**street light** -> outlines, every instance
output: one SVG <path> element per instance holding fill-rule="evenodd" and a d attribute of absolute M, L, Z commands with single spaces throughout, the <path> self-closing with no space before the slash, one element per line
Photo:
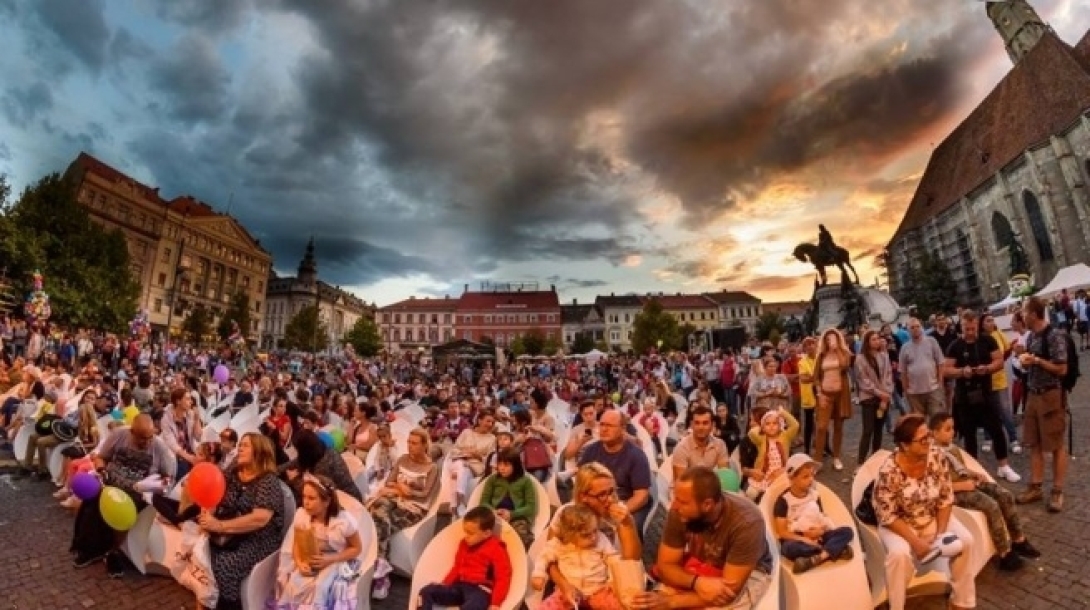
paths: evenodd
<path fill-rule="evenodd" d="M 178 290 L 178 285 L 180 281 L 189 270 L 191 266 L 189 259 L 184 256 L 185 238 L 183 234 L 179 242 L 179 246 L 178 255 L 174 271 L 174 275 L 168 300 L 169 307 L 166 328 L 167 337 L 164 341 L 164 346 L 170 338 L 172 321 Z"/>

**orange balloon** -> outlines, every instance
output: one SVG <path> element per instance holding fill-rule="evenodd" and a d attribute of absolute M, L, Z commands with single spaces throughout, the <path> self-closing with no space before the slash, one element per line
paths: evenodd
<path fill-rule="evenodd" d="M 210 510 L 216 507 L 223 498 L 226 490 L 226 481 L 222 471 L 212 463 L 204 462 L 193 467 L 186 480 L 186 490 L 192 501 L 203 509 Z"/>

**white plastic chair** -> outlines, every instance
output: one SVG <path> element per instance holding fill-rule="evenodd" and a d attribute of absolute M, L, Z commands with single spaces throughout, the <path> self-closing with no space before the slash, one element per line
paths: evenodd
<path fill-rule="evenodd" d="M 668 456 L 658 468 L 656 475 L 657 492 L 659 503 L 664 504 L 668 506 L 672 500 L 672 489 L 674 480 L 673 463 L 673 456 Z"/>
<path fill-rule="evenodd" d="M 414 402 L 407 405 L 395 413 L 395 416 L 404 419 L 415 426 L 422 420 L 423 420 L 426 414 L 424 409 L 418 403 Z"/>
<path fill-rule="evenodd" d="M 231 423 L 232 419 L 229 410 L 212 419 L 208 424 L 208 427 L 213 429 L 218 434 L 231 427 Z"/>
<path fill-rule="evenodd" d="M 532 575 L 534 567 L 534 560 L 540 557 L 544 549 L 544 546 L 548 539 L 547 534 L 539 537 L 536 537 L 527 553 L 528 561 L 528 573 Z M 527 586 L 526 593 L 523 602 L 528 610 L 537 610 L 544 600 L 544 591 L 536 591 L 531 586 Z"/>
<path fill-rule="evenodd" d="M 59 444 L 50 450 L 48 461 L 48 469 L 53 481 L 59 481 L 63 473 L 64 457 L 62 453 L 65 449 L 74 445 L 75 441 L 67 441 Z"/>
<path fill-rule="evenodd" d="M 426 559 L 413 574 L 408 610 L 416 610 L 419 606 L 419 592 L 425 585 L 441 582 L 453 566 L 458 546 L 463 537 L 462 519 L 453 522 L 435 537 L 426 547 L 422 559 Z M 497 525 L 500 530 L 499 534 L 505 544 L 512 568 L 511 587 L 506 597 L 500 605 L 501 610 L 515 610 L 522 602 L 525 595 L 529 579 L 528 557 L 516 532 L 505 522 L 498 520 Z"/>
<path fill-rule="evenodd" d="M 636 435 L 641 448 L 645 454 L 653 474 L 658 465 L 658 461 L 654 445 L 649 432 L 641 426 L 633 424 L 637 431 Z"/>
<path fill-rule="evenodd" d="M 121 550 L 129 559 L 139 573 L 148 574 L 148 552 L 151 528 L 156 521 L 156 512 L 153 506 L 147 505 L 138 515 L 137 520 L 133 526 L 126 534 Z"/>
<path fill-rule="evenodd" d="M 348 511 L 355 519 L 357 523 L 362 549 L 359 559 L 361 563 L 361 575 L 358 584 L 358 595 L 357 610 L 369 610 L 371 586 L 376 565 L 378 548 L 376 528 L 370 514 L 359 501 L 342 491 L 337 491 L 338 502 L 342 509 Z"/>
<path fill-rule="evenodd" d="M 777 577 L 782 579 L 785 606 L 794 610 L 839 610 L 845 608 L 868 608 L 871 601 L 871 592 L 868 586 L 864 556 L 855 522 L 851 513 L 836 494 L 820 483 L 816 483 L 823 511 L 837 527 L 846 526 L 853 530 L 854 535 L 851 545 L 854 555 L 850 561 L 827 562 L 805 574 L 794 575 L 790 562 L 783 563 Z M 789 487 L 790 481 L 787 477 L 780 477 L 769 486 L 759 506 L 771 536 L 770 544 L 773 554 L 779 556 L 781 552 L 775 534 L 773 509 L 776 501 Z M 828 591 L 835 591 L 835 595 L 828 595 Z"/>
<path fill-rule="evenodd" d="M 852 512 L 860 542 L 865 554 L 865 565 L 871 589 L 871 601 L 872 607 L 885 603 L 888 599 L 888 594 L 885 571 L 885 565 L 887 554 L 876 527 L 861 522 L 854 514 L 854 507 L 859 505 L 866 487 L 877 478 L 878 472 L 884 462 L 891 454 L 890 450 L 882 449 L 872 455 L 859 469 L 852 482 L 851 497 Z M 917 572 L 907 587 L 906 597 L 925 595 L 945 594 L 949 588 L 950 577 L 947 561 L 941 558 L 917 568 Z"/>
<path fill-rule="evenodd" d="M 170 567 L 171 563 L 180 549 L 182 538 L 182 533 L 180 529 L 163 523 L 157 518 L 153 518 L 149 528 L 146 545 L 145 566 L 145 574 L 150 574 L 171 577 Z M 166 494 L 168 498 L 179 500 L 187 478 L 183 478 L 174 485 Z"/>
<path fill-rule="evenodd" d="M 267 599 L 271 596 L 274 591 L 279 555 L 279 545 L 277 550 L 257 563 L 251 572 L 241 583 L 242 594 L 241 598 L 243 610 L 264 610 Z M 281 541 L 291 529 L 296 506 L 293 494 L 286 484 L 280 482 L 284 498 L 283 530 L 281 536 Z"/>
<path fill-rule="evenodd" d="M 247 433 L 254 432 L 258 432 L 260 425 L 260 412 L 258 403 L 256 401 L 239 410 L 229 421 L 229 427 L 237 433 L 239 437 Z"/>
<path fill-rule="evenodd" d="M 391 435 L 400 441 L 406 443 L 410 432 L 418 426 L 402 418 L 395 418 L 390 424 Z"/>
<path fill-rule="evenodd" d="M 395 571 L 403 575 L 412 575 L 418 564 L 430 539 L 435 535 L 438 510 L 441 504 L 438 500 L 445 487 L 444 483 L 449 483 L 449 476 L 445 482 L 440 474 L 440 479 L 435 486 L 429 501 L 429 508 L 423 519 L 415 525 L 401 530 L 395 533 L 390 537 L 389 544 L 388 561 Z M 435 466 L 441 470 L 441 462 Z"/>
<path fill-rule="evenodd" d="M 15 438 L 12 443 L 13 447 L 13 452 L 16 459 L 21 461 L 25 455 L 30 440 L 30 436 L 34 433 L 35 419 L 32 417 L 24 417 L 23 422 L 17 433 Z"/>
<path fill-rule="evenodd" d="M 536 511 L 535 518 L 530 527 L 535 540 L 543 536 L 550 522 L 551 516 L 549 501 L 545 487 L 531 475 L 525 475 L 532 481 L 536 494 Z M 480 505 L 483 492 L 487 480 L 486 476 L 474 489 L 467 502 L 467 509 L 475 507 Z M 490 476 L 498 476 L 494 474 Z"/>

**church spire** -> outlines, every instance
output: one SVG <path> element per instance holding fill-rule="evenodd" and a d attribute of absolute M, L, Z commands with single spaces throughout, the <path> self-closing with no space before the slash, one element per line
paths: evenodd
<path fill-rule="evenodd" d="M 305 284 L 314 284 L 317 280 L 317 266 L 314 254 L 314 240 L 312 235 L 306 247 L 305 255 L 299 265 L 297 280 Z"/>
<path fill-rule="evenodd" d="M 993 24 L 1003 39 L 1005 47 L 1013 63 L 1017 64 L 1038 42 L 1049 28 L 1036 12 L 1027 0 L 1002 0 L 986 2 L 986 11 Z"/>

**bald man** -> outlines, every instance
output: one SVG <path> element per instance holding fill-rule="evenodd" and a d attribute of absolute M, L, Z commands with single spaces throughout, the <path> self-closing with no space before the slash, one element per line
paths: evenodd
<path fill-rule="evenodd" d="M 120 489 L 131 497 L 139 513 L 147 504 L 135 489 L 135 484 L 156 473 L 166 479 L 173 479 L 176 469 L 176 461 L 172 452 L 156 434 L 153 421 L 148 414 L 139 414 L 130 426 L 113 430 L 91 457 L 104 485 Z M 108 575 L 116 579 L 124 574 L 124 561 L 118 550 L 125 538 L 125 532 L 114 532 L 104 520 L 99 507 L 99 498 L 82 502 L 76 517 L 71 550 L 76 553 L 73 563 L 76 568 L 86 567 L 104 558 Z"/>
<path fill-rule="evenodd" d="M 617 488 L 616 494 L 620 501 L 624 502 L 635 519 L 642 537 L 643 526 L 650 512 L 651 467 L 644 452 L 636 443 L 629 440 L 625 432 L 627 422 L 625 416 L 619 411 L 610 408 L 602 414 L 598 423 L 599 440 L 587 444 L 579 458 L 579 465 L 595 462 L 601 463 L 613 473 Z"/>

